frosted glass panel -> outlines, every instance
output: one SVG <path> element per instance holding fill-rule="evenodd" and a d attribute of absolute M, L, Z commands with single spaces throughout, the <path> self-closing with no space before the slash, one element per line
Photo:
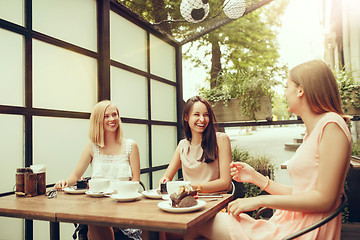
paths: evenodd
<path fill-rule="evenodd" d="M 0 29 L 0 96 L 0 104 L 3 105 L 24 106 L 24 43 L 23 36 L 6 30 Z M 0 12 L 1 10 L 1 3 L 0 5 Z"/>
<path fill-rule="evenodd" d="M 33 230 L 34 232 L 33 237 L 34 235 L 33 239 L 42 240 L 48 240 L 50 235 L 50 226 L 49 221 L 45 221 L 35 220 L 33 222 L 34 226 Z M 73 223 L 65 223 L 61 222 L 60 225 L 60 239 L 68 240 L 69 239 L 73 239 L 72 236 L 75 230 L 75 227 Z"/>
<path fill-rule="evenodd" d="M 0 162 L 1 166 L 0 170 L 0 174 L 2 181 L 0 181 L 0 192 L 8 192 L 12 191 L 15 184 L 15 179 L 16 169 L 19 168 L 24 167 L 24 129 L 23 116 L 13 115 L 0 114 L 0 154 Z"/>
<path fill-rule="evenodd" d="M 148 190 L 150 189 L 149 177 L 149 174 L 147 173 L 143 174 L 141 174 L 140 177 L 141 182 L 143 183 L 147 191 Z"/>
<path fill-rule="evenodd" d="M 7 239 L 16 240 L 23 240 L 24 238 L 24 229 L 23 225 L 24 220 L 23 219 L 4 217 L 0 217 L 0 229 L 2 230 L 1 233 L 0 239 L 3 240 L 9 240 Z"/>
<path fill-rule="evenodd" d="M 149 152 L 148 133 L 148 129 L 147 125 L 123 123 L 124 138 L 134 139 L 133 140 L 137 143 L 139 149 L 140 157 L 140 168 L 148 168 L 149 166 L 149 162 L 148 158 Z"/>
<path fill-rule="evenodd" d="M 1 0 L 0 3 L 0 18 L 11 22 L 20 25 L 24 26 L 24 21 L 25 17 L 24 10 L 24 0 Z"/>
<path fill-rule="evenodd" d="M 111 99 L 116 103 L 119 108 L 120 113 L 121 117 L 127 117 L 134 118 L 147 119 L 148 113 L 148 106 L 147 81 L 145 77 L 114 67 L 111 67 Z"/>
<path fill-rule="evenodd" d="M 156 37 L 150 34 L 150 63 L 151 73 L 162 77 L 175 82 L 176 80 L 175 48 L 167 43 Z"/>
<path fill-rule="evenodd" d="M 152 120 L 169 121 L 177 121 L 176 114 L 177 114 L 176 107 L 176 90 L 175 86 L 168 85 L 158 81 L 151 80 L 151 114 Z"/>
<path fill-rule="evenodd" d="M 34 147 L 33 148 L 34 164 L 47 164 L 46 181 L 48 185 L 56 182 L 61 179 L 66 179 L 71 174 L 79 160 L 83 149 L 89 141 L 88 133 L 89 133 L 90 120 L 65 118 L 43 117 L 34 117 L 33 122 L 33 143 Z M 84 176 L 90 176 L 90 168 L 86 171 Z"/>
<path fill-rule="evenodd" d="M 169 164 L 172 158 L 174 153 L 177 146 L 177 128 L 174 126 L 163 126 L 153 125 L 152 128 L 152 165 L 155 166 Z"/>
<path fill-rule="evenodd" d="M 39 41 L 33 39 L 33 107 L 63 110 L 90 112 L 97 101 L 97 62 L 95 59 Z"/>
<path fill-rule="evenodd" d="M 45 34 L 82 47 L 97 52 L 97 43 L 96 2 L 95 0 L 60 0 L 62 1 L 54 0 L 32 0 L 33 8 L 33 29 Z"/>
<path fill-rule="evenodd" d="M 110 55 L 112 59 L 125 64 L 141 70 L 146 71 L 147 69 L 147 35 L 146 31 L 115 13 L 110 11 Z"/>

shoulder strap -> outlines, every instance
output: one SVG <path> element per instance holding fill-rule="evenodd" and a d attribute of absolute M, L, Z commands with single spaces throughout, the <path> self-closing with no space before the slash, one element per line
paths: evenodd
<path fill-rule="evenodd" d="M 130 156 L 131 151 L 132 149 L 132 145 L 134 141 L 131 139 L 127 139 L 126 142 L 126 155 Z"/>
<path fill-rule="evenodd" d="M 99 146 L 94 143 L 92 143 L 93 147 L 93 150 L 94 158 L 97 157 L 99 157 L 100 153 L 99 152 Z"/>

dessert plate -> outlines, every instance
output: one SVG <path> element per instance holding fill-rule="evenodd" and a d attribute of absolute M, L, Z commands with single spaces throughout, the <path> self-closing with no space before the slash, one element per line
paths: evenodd
<path fill-rule="evenodd" d="M 171 202 L 172 201 L 163 201 L 158 203 L 158 207 L 163 210 L 169 212 L 177 213 L 181 213 L 192 212 L 201 209 L 204 205 L 205 207 L 206 202 L 202 200 L 197 200 L 197 205 L 190 207 L 180 208 L 172 207 Z"/>
<path fill-rule="evenodd" d="M 86 191 L 85 194 L 90 196 L 93 197 L 102 197 L 111 195 L 114 191 L 115 190 L 109 189 L 107 191 L 99 192 L 93 192 L 90 190 Z"/>
<path fill-rule="evenodd" d="M 83 194 L 87 191 L 89 190 L 87 189 L 76 189 L 76 187 L 67 187 L 63 189 L 65 193 L 72 194 Z"/>
<path fill-rule="evenodd" d="M 164 194 L 159 194 L 157 191 L 157 189 L 153 189 L 151 190 L 147 190 L 142 192 L 143 195 L 148 198 L 155 199 L 162 199 L 163 195 Z"/>
<path fill-rule="evenodd" d="M 143 195 L 140 193 L 136 193 L 134 194 L 128 195 L 116 194 L 112 194 L 110 197 L 120 202 L 125 202 L 134 201 L 140 198 Z"/>

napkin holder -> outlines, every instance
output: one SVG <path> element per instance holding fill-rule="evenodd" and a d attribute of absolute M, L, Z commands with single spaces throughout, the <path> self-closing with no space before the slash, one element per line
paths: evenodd
<path fill-rule="evenodd" d="M 20 196 L 33 197 L 38 195 L 42 195 L 46 193 L 46 169 L 45 165 L 31 165 L 30 167 L 24 168 L 19 168 L 17 169 L 16 178 L 16 193 L 15 191 L 16 196 Z"/>

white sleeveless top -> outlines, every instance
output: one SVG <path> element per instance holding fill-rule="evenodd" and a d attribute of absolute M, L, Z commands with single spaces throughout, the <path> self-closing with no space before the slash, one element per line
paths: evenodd
<path fill-rule="evenodd" d="M 130 156 L 132 145 L 134 141 L 130 139 L 123 139 L 123 144 L 125 148 L 124 154 L 116 155 L 106 155 L 100 154 L 99 146 L 93 143 L 93 158 L 91 163 L 92 169 L 92 178 L 106 178 L 110 179 L 110 188 L 113 188 L 114 183 L 121 181 L 129 181 L 132 176 L 130 164 L 129 159 L 130 161 Z"/>

